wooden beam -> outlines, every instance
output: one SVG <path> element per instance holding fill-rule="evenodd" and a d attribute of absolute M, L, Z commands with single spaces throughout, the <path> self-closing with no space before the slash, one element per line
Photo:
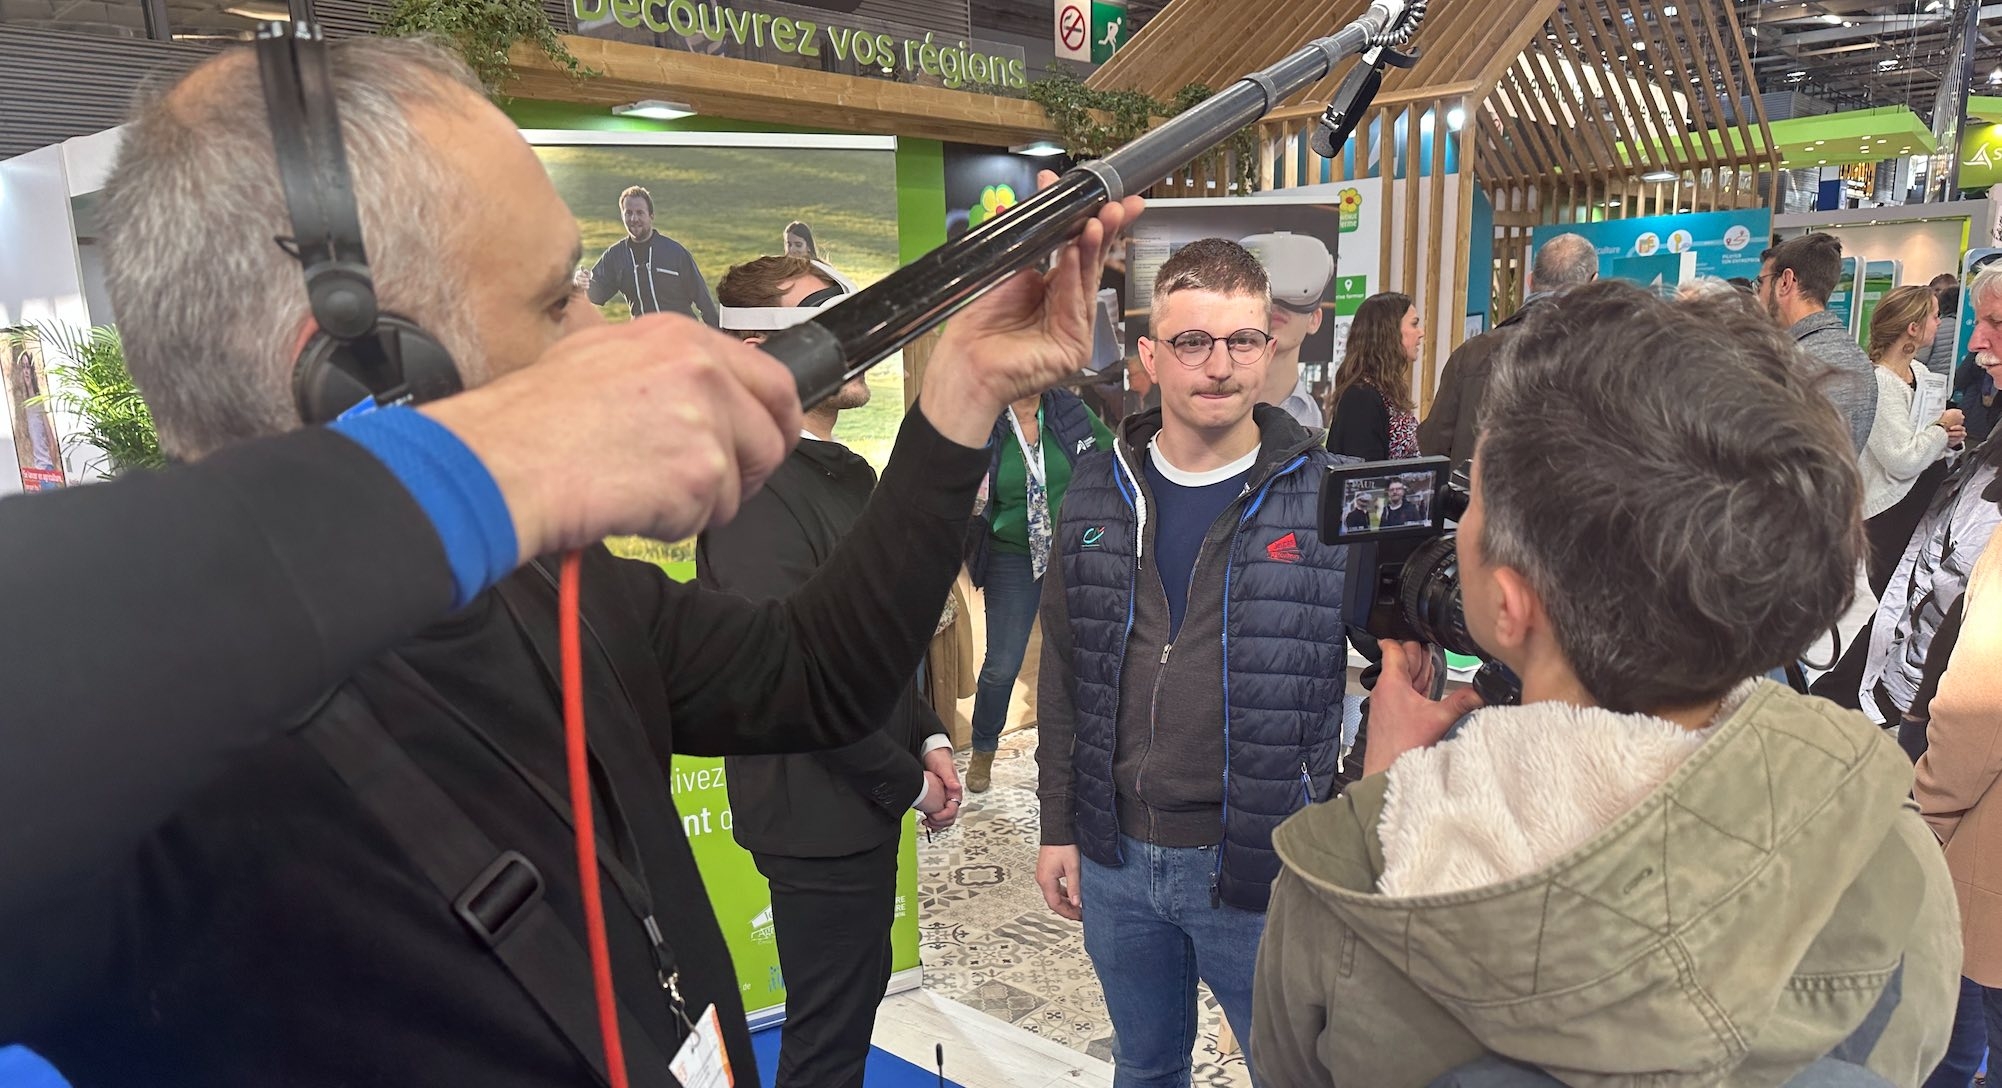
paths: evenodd
<path fill-rule="evenodd" d="M 1424 311 L 1429 317 L 1441 309 L 1440 272 L 1447 263 L 1445 242 L 1450 236 L 1448 228 L 1458 217 L 1449 218 L 1444 207 L 1447 150 L 1453 137 L 1444 122 L 1448 107 L 1447 100 L 1439 99 L 1433 105 L 1434 127 L 1431 140 L 1429 208 L 1426 218 L 1432 243 L 1425 284 Z M 1442 347 L 1449 351 L 1451 346 L 1446 336 L 1435 330 L 1435 334 L 1428 338 L 1430 359 L 1424 369 L 1421 384 L 1422 403 L 1429 404 L 1434 384 L 1434 373 L 1443 364 Z M 1471 191 L 1472 177 L 1466 171 L 1462 160 L 1458 186 L 1462 190 Z M 1462 269 L 1466 264 L 1467 252 L 1463 245 L 1454 252 L 1453 264 Z M 1465 274 L 1456 272 L 1455 276 L 1463 281 Z"/>
<path fill-rule="evenodd" d="M 1421 138 L 1419 104 L 1406 105 L 1404 176 L 1402 180 L 1404 192 L 1404 249 L 1400 280 L 1403 292 L 1415 298 L 1419 296 L 1418 270 L 1420 217 L 1419 194 Z"/>
<path fill-rule="evenodd" d="M 585 65 L 604 74 L 596 78 L 576 80 L 529 44 L 518 45 L 509 58 L 517 79 L 507 89 L 516 96 L 608 107 L 647 98 L 665 98 L 690 104 L 701 113 L 747 121 L 789 124 L 847 132 L 878 133 L 1004 146 L 1056 135 L 1043 108 L 1029 101 L 658 48 L 594 38 L 563 36 L 562 42 Z"/>
<path fill-rule="evenodd" d="M 1378 175 L 1385 204 L 1382 221 L 1384 226 L 1380 240 L 1380 267 L 1382 279 L 1378 290 L 1388 290 L 1392 266 L 1392 240 L 1393 232 L 1390 228 L 1395 177 L 1394 125 L 1390 109 L 1376 108 L 1369 112 L 1376 118 L 1379 135 L 1379 164 Z M 1368 129 L 1366 122 L 1357 131 L 1366 133 Z"/>
<path fill-rule="evenodd" d="M 1489 263 L 1483 267 L 1474 266 L 1471 261 L 1473 246 L 1472 228 L 1475 195 L 1473 182 L 1474 172 L 1467 167 L 1478 153 L 1467 127 L 1462 128 L 1461 136 L 1458 205 L 1454 235 L 1458 240 L 1456 252 L 1453 303 L 1448 312 L 1450 327 L 1441 342 L 1449 345 L 1447 356 L 1465 340 L 1464 319 L 1468 309 L 1471 281 L 1475 275 L 1492 279 L 1492 249 Z M 1426 383 L 1426 398 L 1428 406 L 1435 391 L 1434 380 L 1429 377 Z M 1461 109 L 1468 109 L 1469 103 L 1463 101 Z"/>

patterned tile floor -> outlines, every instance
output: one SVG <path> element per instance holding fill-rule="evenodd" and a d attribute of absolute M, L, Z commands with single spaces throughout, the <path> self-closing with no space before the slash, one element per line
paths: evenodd
<path fill-rule="evenodd" d="M 925 989 L 1104 1061 L 1112 1059 L 1112 1030 L 1100 989 L 1083 946 L 1082 927 L 1048 911 L 1033 880 L 1039 835 L 1034 756 L 1037 734 L 1032 728 L 1007 735 L 995 762 L 993 788 L 984 794 L 971 795 L 959 825 L 928 844 L 920 840 L 921 951 Z M 1220 1057 L 1215 1049 L 1220 1010 L 1205 989 L 1200 997 L 1202 1037 L 1195 1055 L 1194 1084 L 1206 1088 L 1250 1088 L 1241 1056 Z"/>

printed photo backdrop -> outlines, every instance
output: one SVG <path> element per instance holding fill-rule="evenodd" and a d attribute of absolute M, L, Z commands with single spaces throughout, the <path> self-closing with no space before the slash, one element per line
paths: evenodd
<path fill-rule="evenodd" d="M 65 485 L 62 446 L 47 405 L 40 400 L 49 389 L 41 341 L 30 332 L 17 332 L 0 343 L 0 381 L 4 383 L 19 471 L 25 491 L 54 489 Z"/>
<path fill-rule="evenodd" d="M 655 231 L 687 249 L 711 296 L 728 268 L 758 257 L 786 253 L 786 227 L 797 221 L 809 227 L 817 255 L 861 288 L 873 283 L 899 265 L 894 143 L 881 138 L 685 133 L 645 134 L 650 143 L 583 143 L 604 136 L 632 140 L 634 134 L 529 132 L 559 192 L 578 220 L 587 270 L 628 235 L 620 213 L 620 192 L 637 184 L 652 194 Z M 837 436 L 881 470 L 904 412 L 902 367 L 892 360 L 870 370 L 871 405 L 842 415 Z M 617 296 L 601 308 L 611 320 L 625 320 L 632 313 L 627 299 Z"/>
<path fill-rule="evenodd" d="M 788 226 L 806 223 L 816 255 L 861 288 L 880 279 L 899 264 L 894 143 L 888 138 L 687 133 L 635 134 L 531 130 L 527 134 L 579 224 L 586 270 L 629 235 L 621 215 L 620 194 L 631 185 L 646 187 L 654 204 L 653 230 L 684 247 L 710 298 L 728 268 L 758 257 L 786 253 Z M 720 759 L 674 758 L 672 794 L 733 957 L 746 1010 L 759 1023 L 772 1019 L 785 999 L 765 881 L 731 834 L 734 818 Z M 904 412 L 902 367 L 892 359 L 870 370 L 871 405 L 842 414 L 835 435 L 882 471 Z M 893 944 L 896 971 L 918 967 L 915 825 L 905 834 Z M 682 581 L 695 577 L 693 541 L 663 542 L 621 537 L 608 543 L 619 554 L 655 562 Z M 615 322 L 631 318 L 629 299 L 615 296 L 601 308 Z M 669 280 L 659 280 L 658 298 L 670 300 Z"/>

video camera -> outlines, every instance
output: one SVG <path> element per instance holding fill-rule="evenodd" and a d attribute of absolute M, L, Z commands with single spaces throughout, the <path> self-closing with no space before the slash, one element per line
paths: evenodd
<path fill-rule="evenodd" d="M 1447 457 L 1428 457 L 1343 465 L 1328 469 L 1319 498 L 1321 539 L 1350 546 L 1344 594 L 1348 627 L 1376 638 L 1423 642 L 1483 660 L 1472 684 L 1488 705 L 1513 704 L 1520 700 L 1520 681 L 1506 666 L 1488 656 L 1468 632 L 1461 596 L 1455 535 L 1445 527 L 1465 514 L 1472 493 L 1465 468 L 1454 472 Z"/>

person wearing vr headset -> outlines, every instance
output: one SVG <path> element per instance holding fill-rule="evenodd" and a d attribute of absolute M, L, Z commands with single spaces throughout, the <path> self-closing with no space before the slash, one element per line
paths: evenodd
<path fill-rule="evenodd" d="M 1274 339 L 1274 354 L 1260 395 L 1261 401 L 1282 408 L 1311 433 L 1326 431 L 1325 417 L 1301 370 L 1301 354 L 1305 340 L 1319 332 L 1323 321 L 1322 301 L 1335 272 L 1335 261 L 1326 244 L 1314 236 L 1277 232 L 1246 237 L 1240 244 L 1253 253 L 1265 267 L 1272 286 L 1271 333 Z"/>
<path fill-rule="evenodd" d="M 929 831 L 951 826 L 959 813 L 960 787 L 946 730 L 912 682 L 876 731 L 855 744 L 819 753 L 733 756 L 724 761 L 736 841 L 750 852 L 771 890 L 772 916 L 785 988 L 786 1020 L 775 1083 L 788 1088 L 861 1088 L 877 1006 L 892 974 L 891 931 L 896 911 L 898 858 L 902 827 L 915 809 Z M 708 530 L 697 539 L 698 583 L 755 600 L 783 598 L 809 581 L 860 518 L 878 482 L 874 469 L 833 434 L 840 412 L 869 404 L 867 379 L 858 376 L 807 414 L 799 445 L 731 523 Z M 802 256 L 768 256 L 731 268 L 717 286 L 722 328 L 752 344 L 809 318 L 851 293 L 828 268 Z"/>
<path fill-rule="evenodd" d="M 29 785 L 31 818 L 6 829 L 73 835 L 42 850 L 82 856 L 4 875 L 0 1038 L 29 1044 L 82 1083 L 571 1085 L 605 1081 L 567 798 L 559 694 L 582 690 L 614 992 L 633 1085 L 673 1085 L 666 1061 L 698 1031 L 718 1036 L 742 1084 L 756 1076 L 735 975 L 668 789 L 671 756 L 793 751 L 855 742 L 879 727 L 915 670 L 952 581 L 992 419 L 1009 403 L 1074 371 L 1088 355 L 1097 260 L 1138 200 L 1108 206 L 1044 273 L 1021 273 L 958 314 L 938 345 L 877 493 L 822 573 L 786 600 L 760 604 L 684 586 L 592 545 L 582 555 L 583 688 L 556 682 L 558 600 L 542 567 L 506 574 L 541 548 L 580 547 L 603 528 L 644 528 L 671 539 L 726 520 L 781 462 L 801 423 L 794 377 L 770 357 L 687 318 L 659 315 L 608 328 L 574 288 L 577 227 L 528 145 L 460 62 L 426 42 L 362 38 L 325 46 L 311 23 L 266 25 L 256 47 L 209 59 L 137 112 L 109 184 L 109 284 L 134 372 L 172 456 L 217 463 L 234 489 L 205 503 L 238 527 L 307 525 L 323 537 L 310 552 L 288 531 L 263 564 L 241 570 L 185 533 L 163 539 L 186 577 L 218 581 L 207 624 L 242 628 L 218 685 L 212 635 L 152 648 L 140 667 L 151 713 L 78 723 L 55 711 L 56 753 L 91 752 L 123 792 L 81 818 L 59 792 L 77 776 Z M 380 639 L 417 628 L 442 601 L 383 548 L 442 554 L 453 573 L 455 614 L 369 660 Z M 297 472 L 317 488 L 282 488 L 239 461 L 238 444 L 346 415 L 264 451 L 341 472 Z M 442 204 L 476 198 L 516 229 L 435 235 Z M 647 472 L 576 455 L 580 439 L 643 444 Z M 569 444 L 497 441 L 501 423 L 570 434 Z M 180 617 L 127 613 L 125 625 L 174 637 Z M 264 610 L 284 614 L 283 639 L 265 639 Z M 272 595 L 255 603 L 234 590 L 239 578 Z M 154 495 L 190 497 L 173 473 Z M 386 476 L 409 494 L 383 500 Z"/>

